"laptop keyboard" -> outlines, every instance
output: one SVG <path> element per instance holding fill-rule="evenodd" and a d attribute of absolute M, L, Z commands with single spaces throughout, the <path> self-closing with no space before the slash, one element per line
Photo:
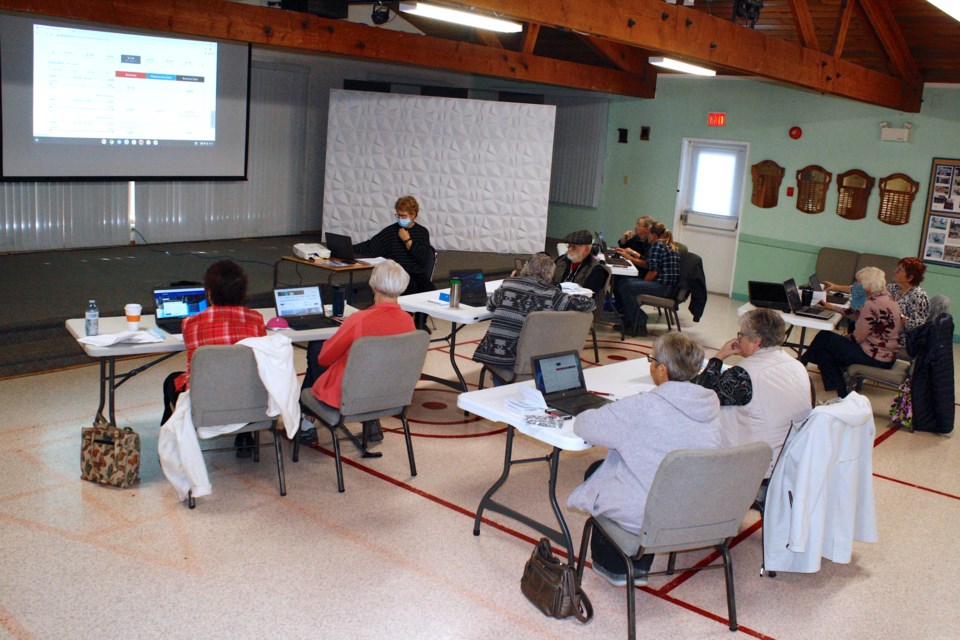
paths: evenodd
<path fill-rule="evenodd" d="M 569 413 L 579 413 L 572 410 L 588 407 L 604 405 L 610 402 L 608 399 L 589 393 L 579 395 L 561 399 L 550 402 L 551 406 L 557 409 L 565 411 Z"/>
<path fill-rule="evenodd" d="M 339 326 L 340 323 L 332 318 L 321 315 L 309 316 L 289 317 L 285 318 L 291 329 L 300 330 L 334 327 Z"/>

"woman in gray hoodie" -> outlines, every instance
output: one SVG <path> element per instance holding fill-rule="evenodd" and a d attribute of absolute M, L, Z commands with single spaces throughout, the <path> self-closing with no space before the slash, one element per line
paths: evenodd
<path fill-rule="evenodd" d="M 605 515 L 630 532 L 638 534 L 641 528 L 646 498 L 659 465 L 669 452 L 680 449 L 711 449 L 720 447 L 720 406 L 716 394 L 692 382 L 703 364 L 704 350 L 696 340 L 681 333 L 668 333 L 658 338 L 648 359 L 652 378 L 657 388 L 580 414 L 576 419 L 574 431 L 588 443 L 609 448 L 606 458 L 593 464 L 586 472 L 585 481 L 574 490 L 568 500 L 568 506 L 595 515 Z M 626 585 L 626 569 L 622 560 L 599 531 L 594 530 L 591 549 L 594 570 L 617 587 Z M 654 556 L 650 555 L 635 563 L 637 585 L 644 585 Z"/>

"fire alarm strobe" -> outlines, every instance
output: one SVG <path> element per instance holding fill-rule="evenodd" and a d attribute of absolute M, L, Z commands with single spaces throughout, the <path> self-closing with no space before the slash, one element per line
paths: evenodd
<path fill-rule="evenodd" d="M 788 133 L 790 137 L 795 140 L 800 138 L 803 133 L 801 127 L 795 126 L 790 128 Z"/>

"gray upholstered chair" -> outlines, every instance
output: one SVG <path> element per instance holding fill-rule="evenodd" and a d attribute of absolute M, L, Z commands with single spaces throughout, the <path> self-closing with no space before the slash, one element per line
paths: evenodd
<path fill-rule="evenodd" d="M 381 453 L 368 451 L 365 432 L 360 439 L 346 428 L 347 423 L 365 422 L 398 415 L 403 427 L 411 475 L 417 475 L 409 426 L 405 413 L 407 406 L 411 403 L 414 391 L 421 374 L 429 343 L 429 337 L 425 331 L 415 331 L 407 333 L 385 336 L 363 337 L 354 342 L 350 349 L 342 381 L 341 404 L 339 408 L 332 407 L 316 399 L 308 388 L 301 393 L 301 406 L 315 416 L 331 431 L 339 493 L 344 491 L 343 474 L 338 429 L 343 431 L 366 458 L 381 457 Z M 299 461 L 299 438 L 294 438 L 293 461 Z"/>
<path fill-rule="evenodd" d="M 674 574 L 676 553 L 714 547 L 721 553 L 722 563 L 691 567 L 682 571 L 724 567 L 730 630 L 737 630 L 732 562 L 729 550 L 729 540 L 739 532 L 740 524 L 754 500 L 772 458 L 772 449 L 766 442 L 755 442 L 735 448 L 673 451 L 664 458 L 654 478 L 645 504 L 642 529 L 638 536 L 627 531 L 605 516 L 591 516 L 585 523 L 577 566 L 578 580 L 582 576 L 591 536 L 595 528 L 602 532 L 623 559 L 627 569 L 627 585 L 633 585 L 635 576 L 633 562 L 646 554 L 669 553 L 668 570 L 654 574 Z M 635 639 L 635 588 L 627 587 L 628 638 Z"/>
<path fill-rule="evenodd" d="M 816 264 L 815 271 L 821 283 L 828 281 L 838 284 L 848 284 L 853 282 L 855 277 L 857 261 L 859 256 L 858 252 L 831 247 L 824 247 L 819 250 Z"/>
<path fill-rule="evenodd" d="M 672 296 L 657 296 L 646 294 L 640 294 L 636 296 L 638 311 L 642 305 L 652 306 L 658 309 L 658 313 L 665 313 L 669 332 L 675 323 L 677 331 L 682 331 L 678 313 L 681 305 L 689 299 L 690 290 L 687 286 L 685 279 L 686 274 L 698 263 L 702 263 L 702 259 L 699 255 L 688 251 L 680 253 L 680 270 L 681 278 Z M 638 327 L 636 315 L 633 320 L 633 327 Z M 624 338 L 623 331 L 620 339 Z"/>
<path fill-rule="evenodd" d="M 247 423 L 244 427 L 223 436 L 233 437 L 238 433 L 252 432 L 254 437 L 253 460 L 259 463 L 260 431 L 270 431 L 273 435 L 273 442 L 276 456 L 280 495 L 286 495 L 285 480 L 280 437 L 278 437 L 278 420 L 267 416 L 268 394 L 260 378 L 255 357 L 251 349 L 242 345 L 212 345 L 198 347 L 192 357 L 190 371 L 190 395 L 192 420 L 195 428 L 210 427 L 240 423 Z M 236 446 L 207 449 L 204 452 L 225 451 L 234 451 Z M 197 505 L 192 493 L 188 498 L 189 507 L 193 509 Z"/>
<path fill-rule="evenodd" d="M 496 367 L 485 365 L 481 368 L 478 389 L 482 389 L 484 385 L 485 373 L 489 371 L 505 382 L 512 383 L 532 378 L 531 357 L 566 351 L 580 351 L 594 320 L 594 315 L 588 312 L 570 311 L 536 311 L 526 317 L 518 340 L 516 361 L 512 368 Z"/>

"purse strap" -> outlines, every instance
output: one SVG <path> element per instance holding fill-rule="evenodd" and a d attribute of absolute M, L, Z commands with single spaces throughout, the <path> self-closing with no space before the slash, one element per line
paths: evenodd
<path fill-rule="evenodd" d="M 585 623 L 593 617 L 593 607 L 586 593 L 581 590 L 579 585 L 574 576 L 576 589 L 574 597 L 574 613 L 579 622 Z"/>

